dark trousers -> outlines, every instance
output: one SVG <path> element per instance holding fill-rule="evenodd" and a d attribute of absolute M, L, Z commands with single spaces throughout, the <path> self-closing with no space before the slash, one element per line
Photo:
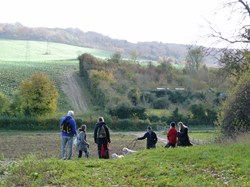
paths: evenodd
<path fill-rule="evenodd" d="M 107 142 L 106 144 L 98 144 L 98 154 L 99 158 L 104 158 L 108 159 L 109 157 L 109 151 L 107 146 Z M 102 152 L 101 148 L 102 150 L 102 146 L 103 146 L 105 153 L 105 157 L 103 157 Z"/>
<path fill-rule="evenodd" d="M 176 144 L 173 144 L 168 142 L 165 146 L 165 148 L 169 148 L 170 147 L 175 148 Z"/>
<path fill-rule="evenodd" d="M 81 158 L 82 157 L 82 153 L 85 152 L 85 157 L 88 158 L 89 156 L 89 155 L 88 151 L 79 151 L 78 158 Z"/>

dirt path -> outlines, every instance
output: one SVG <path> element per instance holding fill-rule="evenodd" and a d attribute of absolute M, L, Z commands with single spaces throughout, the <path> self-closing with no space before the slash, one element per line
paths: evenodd
<path fill-rule="evenodd" d="M 124 134 L 130 135 L 128 134 L 134 135 L 138 137 L 140 137 L 144 135 L 145 133 L 145 131 L 136 132 L 132 131 L 128 131 L 130 132 L 111 132 L 115 134 L 121 134 L 119 133 Z M 168 141 L 166 136 L 164 136 L 164 134 L 160 131 L 161 132 L 155 131 L 157 135 L 158 141 L 159 142 L 163 142 L 161 143 L 167 144 Z"/>
<path fill-rule="evenodd" d="M 88 106 L 85 98 L 84 97 L 84 87 L 82 81 L 78 75 L 74 72 L 70 72 L 66 75 L 65 75 L 62 86 L 62 89 L 70 101 L 70 105 L 73 107 L 72 110 L 79 114 L 87 112 L 88 108 Z"/>

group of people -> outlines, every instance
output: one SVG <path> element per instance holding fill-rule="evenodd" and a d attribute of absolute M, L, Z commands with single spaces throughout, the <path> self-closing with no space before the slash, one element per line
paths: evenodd
<path fill-rule="evenodd" d="M 76 127 L 76 123 L 73 117 L 74 116 L 74 112 L 70 110 L 66 116 L 60 119 L 60 125 L 62 139 L 61 146 L 62 153 L 61 151 L 63 161 L 64 160 L 68 160 L 72 158 L 73 142 L 73 137 L 76 136 L 76 149 L 78 152 L 78 158 L 82 157 L 83 152 L 85 153 L 85 157 L 88 158 L 89 156 L 89 144 L 87 141 L 87 137 L 86 133 L 87 127 L 84 123 L 78 130 L 78 133 Z M 96 124 L 94 132 L 94 140 L 97 145 L 98 153 L 99 158 L 104 158 L 108 159 L 109 157 L 109 153 L 108 146 L 110 142 L 111 144 L 109 129 L 107 125 L 105 124 L 104 119 L 103 117 L 99 117 Z M 68 130 L 64 130 L 63 125 L 68 125 L 70 129 Z M 68 144 L 68 152 L 66 155 L 66 147 Z"/>
<path fill-rule="evenodd" d="M 188 127 L 181 122 L 178 123 L 179 130 L 177 131 L 175 122 L 171 122 L 170 124 L 170 128 L 167 132 L 167 136 L 168 142 L 165 146 L 165 148 L 173 147 L 171 148 L 173 148 L 177 146 L 192 146 L 192 145 L 189 138 L 188 131 Z M 158 139 L 156 133 L 153 131 L 151 126 L 148 126 L 147 128 L 147 132 L 141 137 L 140 137 L 135 140 L 142 140 L 147 138 L 147 142 L 146 147 L 147 149 L 156 148 L 156 144 Z"/>
<path fill-rule="evenodd" d="M 76 148 L 78 152 L 78 158 L 82 157 L 83 152 L 85 153 L 85 157 L 88 158 L 89 156 L 89 144 L 87 141 L 87 137 L 86 133 L 87 127 L 84 123 L 77 131 L 76 127 L 76 123 L 73 117 L 74 116 L 74 112 L 70 110 L 67 115 L 60 120 L 60 127 L 62 131 L 61 133 L 62 137 L 61 147 L 62 153 L 62 159 L 72 159 L 73 141 L 73 137 L 76 136 Z M 104 158 L 109 159 L 109 145 L 111 142 L 109 129 L 105 122 L 103 117 L 98 117 L 96 125 L 94 131 L 94 141 L 97 145 L 98 155 L 99 158 Z M 178 123 L 179 130 L 177 131 L 175 122 L 170 122 L 170 128 L 167 132 L 167 136 L 168 142 L 165 146 L 165 148 L 180 146 L 191 146 L 188 134 L 188 127 L 181 122 Z M 141 137 L 135 139 L 140 140 L 147 139 L 146 147 L 147 149 L 156 148 L 156 144 L 158 140 L 156 133 L 153 131 L 151 126 L 147 126 L 147 132 Z M 68 145 L 68 154 L 66 154 L 66 145 Z M 70 126 L 65 129 L 64 125 Z"/>
<path fill-rule="evenodd" d="M 173 148 L 177 146 L 192 146 L 192 145 L 189 138 L 188 133 L 188 127 L 181 122 L 178 123 L 179 130 L 178 132 L 176 128 L 176 124 L 175 122 L 171 122 L 170 124 L 170 128 L 167 132 L 167 136 L 168 142 L 165 147 L 166 148 L 172 147 Z"/>

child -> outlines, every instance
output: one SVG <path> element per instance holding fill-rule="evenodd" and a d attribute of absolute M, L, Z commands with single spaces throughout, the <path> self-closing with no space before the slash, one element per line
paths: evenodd
<path fill-rule="evenodd" d="M 87 143 L 86 136 L 86 128 L 87 128 L 85 124 L 84 124 L 80 127 L 82 128 L 77 129 L 79 130 L 79 134 L 77 136 L 77 145 L 76 147 L 78 152 L 79 150 L 78 158 L 81 158 L 82 157 L 82 153 L 84 150 L 85 154 L 85 157 L 88 158 L 89 156 L 89 144 Z"/>
<path fill-rule="evenodd" d="M 168 132 L 167 133 L 168 142 L 165 147 L 166 148 L 172 147 L 173 149 L 176 145 L 177 141 L 178 133 L 175 127 L 175 122 L 171 122 L 170 124 L 170 128 Z"/>

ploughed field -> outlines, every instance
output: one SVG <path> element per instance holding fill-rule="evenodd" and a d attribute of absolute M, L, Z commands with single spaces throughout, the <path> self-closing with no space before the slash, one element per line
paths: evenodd
<path fill-rule="evenodd" d="M 1 136 L 0 141 L 0 156 L 6 159 L 10 159 L 12 160 L 24 158 L 28 155 L 33 154 L 39 157 L 47 158 L 52 157 L 61 158 L 61 137 L 60 133 L 42 133 L 28 132 L 30 133 L 24 132 L 1 132 L 0 135 Z M 114 153 L 118 154 L 122 154 L 122 148 L 127 147 L 136 150 L 145 149 L 146 141 L 133 141 L 136 137 L 136 135 L 115 133 L 112 135 L 111 133 L 110 155 Z M 90 144 L 90 158 L 97 158 L 97 147 L 94 141 L 92 132 L 87 134 L 87 140 Z M 74 146 L 73 151 L 73 158 L 77 158 L 76 148 Z"/>

